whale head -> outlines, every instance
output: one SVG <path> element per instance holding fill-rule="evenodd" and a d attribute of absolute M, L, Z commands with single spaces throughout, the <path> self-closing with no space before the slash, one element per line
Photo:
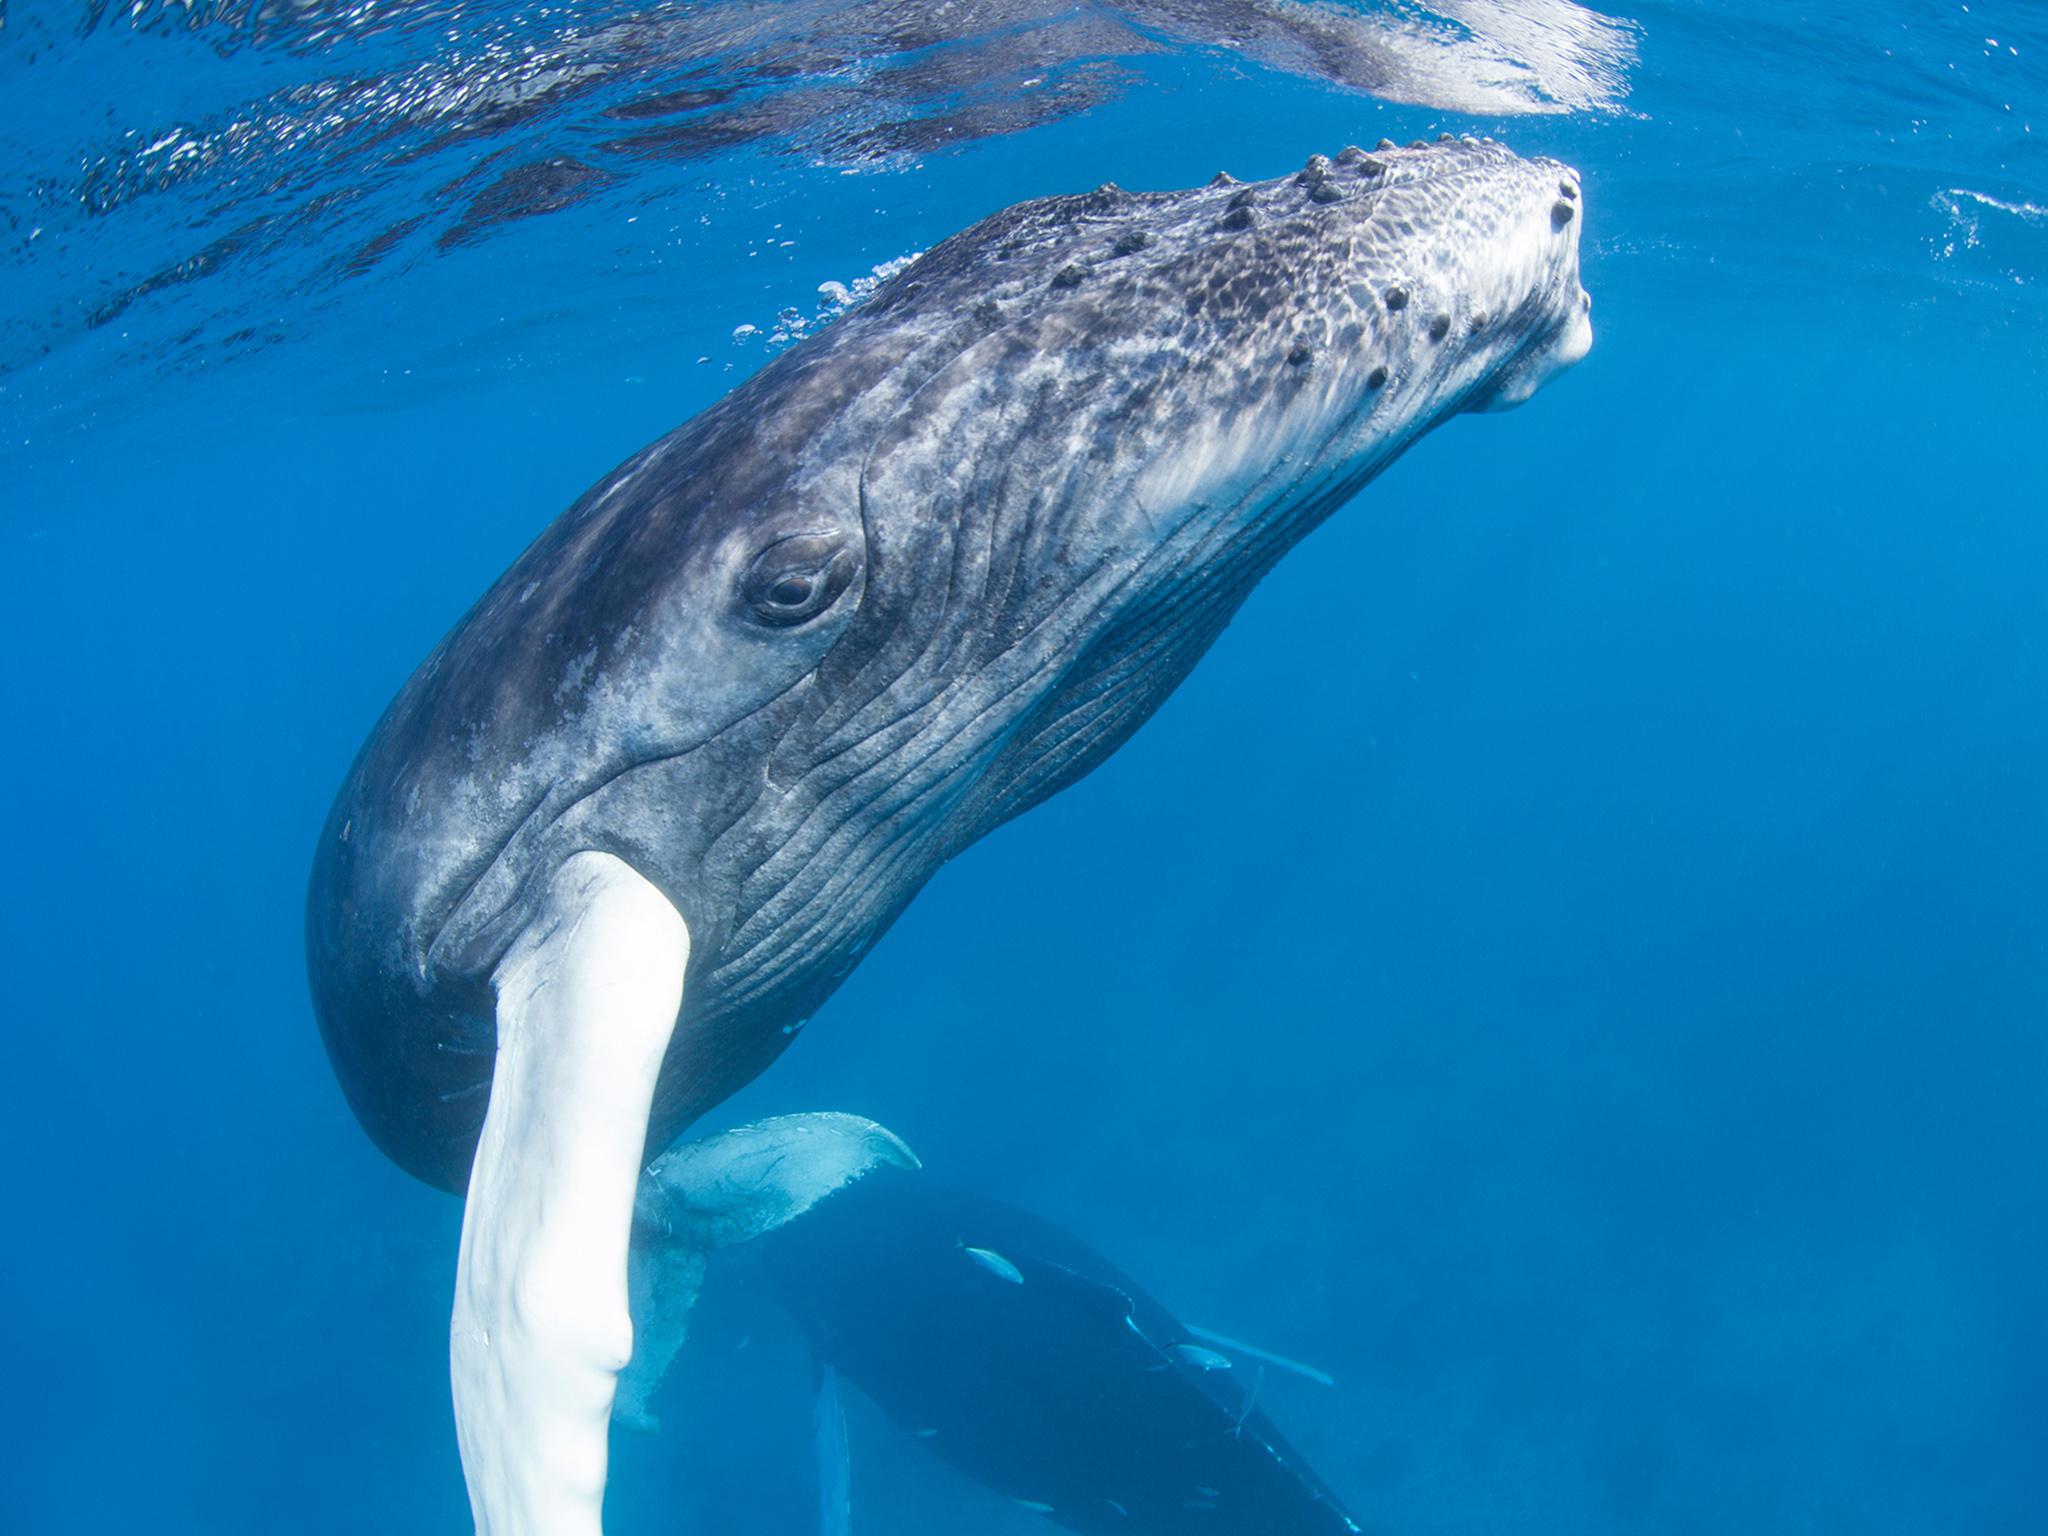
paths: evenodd
<path fill-rule="evenodd" d="M 648 1126 L 651 1152 L 772 1061 L 943 861 L 1103 761 L 1179 683 L 1272 563 L 1418 438 L 1456 413 L 1515 405 L 1587 350 L 1591 332 L 1577 258 L 1583 205 L 1575 172 L 1483 141 L 1457 140 L 1316 157 L 1285 177 L 1153 194 L 1104 189 L 1013 206 L 935 247 L 842 321 L 781 356 L 724 400 L 612 472 L 537 540 L 415 674 L 372 735 L 338 797 L 317 853 L 307 919 L 311 975 L 325 1041 L 358 1115 L 386 1151 L 423 1178 L 461 1188 L 486 1107 L 492 1070 L 491 978 L 566 860 L 592 850 L 620 858 L 660 889 L 689 925 L 688 981 Z"/>

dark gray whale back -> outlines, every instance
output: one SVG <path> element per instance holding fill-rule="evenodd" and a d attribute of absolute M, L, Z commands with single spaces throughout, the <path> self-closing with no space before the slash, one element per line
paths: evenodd
<path fill-rule="evenodd" d="M 804 1328 L 814 1353 L 937 1455 L 1002 1496 L 1044 1506 L 1048 1520 L 1091 1536 L 1357 1536 L 1359 1525 L 1260 1404 L 1263 1368 L 1250 1356 L 1218 1368 L 1229 1354 L 1211 1349 L 1136 1281 L 1078 1238 L 1037 1216 L 989 1198 L 932 1184 L 923 1173 L 911 1178 L 878 1177 L 836 1194 L 806 1217 L 732 1254 L 732 1276 L 712 1280 L 775 1296 Z M 970 1249 L 1010 1267 L 1016 1281 L 994 1274 Z"/>
<path fill-rule="evenodd" d="M 1100 763 L 1180 681 L 1271 564 L 1419 435 L 1455 412 L 1517 400 L 1582 351 L 1589 335 L 1577 272 L 1578 182 L 1567 168 L 1466 141 L 1318 158 L 1289 178 L 1154 194 L 1101 191 L 1017 205 L 942 243 L 851 313 L 607 476 L 536 540 L 417 670 L 374 730 L 340 790 L 316 852 L 306 915 L 310 978 L 321 1030 L 352 1107 L 383 1149 L 422 1179 L 462 1188 L 487 1104 L 495 1044 L 490 977 L 558 866 L 582 849 L 616 854 L 661 889 L 687 921 L 692 941 L 684 1009 L 655 1094 L 650 1154 L 771 1062 L 945 858 Z"/>

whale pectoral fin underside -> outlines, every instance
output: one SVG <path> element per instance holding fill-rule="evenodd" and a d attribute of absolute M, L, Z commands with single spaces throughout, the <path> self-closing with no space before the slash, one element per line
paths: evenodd
<path fill-rule="evenodd" d="M 815 1472 L 818 1498 L 819 1536 L 849 1536 L 851 1524 L 850 1454 L 846 1421 L 836 1370 L 829 1363 L 819 1363 L 813 1417 Z"/>
<path fill-rule="evenodd" d="M 691 936 L 675 907 L 639 873 L 612 855 L 585 851 L 562 864 L 540 912 L 496 972 L 498 1046 L 491 1095 L 466 1198 L 451 1333 L 451 1379 L 462 1460 L 479 1536 L 596 1536 L 600 1527 L 615 1379 L 633 1351 L 626 1261 L 653 1089 L 681 1006 Z"/>
<path fill-rule="evenodd" d="M 632 1359 L 620 1377 L 615 1416 L 628 1427 L 649 1431 L 658 1427 L 650 1402 L 684 1341 L 689 1315 L 702 1283 L 707 1255 L 777 1228 L 878 1166 L 919 1168 L 918 1159 L 901 1139 L 875 1122 L 851 1114 L 822 1112 L 771 1118 L 676 1147 L 652 1164 L 641 1188 L 630 1267 L 634 1344 Z"/>

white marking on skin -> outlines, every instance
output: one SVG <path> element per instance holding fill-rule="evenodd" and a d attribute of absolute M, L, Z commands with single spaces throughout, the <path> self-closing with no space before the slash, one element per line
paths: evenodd
<path fill-rule="evenodd" d="M 556 689 L 557 699 L 567 699 L 580 693 L 598 658 L 597 647 L 593 645 L 585 649 L 565 667 L 563 676 Z"/>
<path fill-rule="evenodd" d="M 1233 1439 L 1241 1438 L 1244 1426 L 1254 1408 L 1264 1380 L 1264 1367 L 1260 1366 L 1254 1376 L 1252 1384 L 1245 1396 L 1235 1417 L 1230 1434 Z"/>
<path fill-rule="evenodd" d="M 1009 1283 L 1021 1285 L 1024 1281 L 1021 1272 L 1008 1260 L 998 1253 L 988 1249 L 963 1245 L 965 1253 L 978 1266 L 996 1277 Z"/>
<path fill-rule="evenodd" d="M 1201 1327 L 1183 1324 L 1187 1332 L 1195 1338 L 1217 1347 L 1253 1357 L 1301 1376 L 1327 1387 L 1334 1386 L 1334 1378 L 1328 1373 L 1307 1364 Z"/>
<path fill-rule="evenodd" d="M 465 1208 L 451 1334 L 451 1374 L 459 1444 L 478 1536 L 598 1536 L 606 1477 L 607 1430 L 618 1372 L 632 1353 L 627 1297 L 627 1247 L 654 1084 L 680 1008 L 690 941 L 686 924 L 666 898 L 631 867 L 607 854 L 584 852 L 563 863 L 533 924 L 519 938 L 497 972 L 499 1054 Z"/>

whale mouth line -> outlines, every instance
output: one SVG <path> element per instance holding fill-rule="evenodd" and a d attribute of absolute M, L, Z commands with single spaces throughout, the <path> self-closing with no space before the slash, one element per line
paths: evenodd
<path fill-rule="evenodd" d="M 477 893 L 500 867 L 507 854 L 523 839 L 537 843 L 580 808 L 627 775 L 642 768 L 682 760 L 710 745 L 719 734 L 775 702 L 771 699 L 683 747 L 645 757 L 637 757 L 599 774 L 549 814 L 550 795 L 543 795 L 513 829 L 497 845 L 454 901 L 421 952 L 422 977 L 427 980 L 449 960 L 450 947 L 463 949 L 465 962 L 479 957 L 469 951 L 523 904 L 522 897 L 548 873 L 535 866 L 516 881 L 507 900 L 483 917 L 467 921 L 467 934 L 452 935 Z M 490 940 L 482 970 L 492 971 L 518 935 L 516 930 Z M 580 852 L 614 852 L 599 839 L 564 851 L 562 863 Z"/>
<path fill-rule="evenodd" d="M 543 795 L 513 830 L 497 846 L 454 902 L 422 951 L 421 964 L 423 979 L 429 979 L 450 959 L 450 948 L 461 949 L 464 963 L 481 959 L 484 973 L 492 972 L 517 938 L 518 930 L 494 935 L 492 931 L 522 907 L 524 894 L 549 875 L 537 864 L 516 881 L 507 900 L 483 917 L 468 921 L 468 933 L 450 936 L 458 924 L 465 921 L 465 909 L 522 837 L 536 843 L 594 797 L 637 769 L 682 760 L 716 740 L 715 732 L 681 749 L 633 760 L 603 773 L 548 815 L 549 796 Z M 582 852 L 614 852 L 600 838 L 563 851 L 562 863 Z M 481 942 L 489 946 L 480 953 L 473 948 Z"/>
<path fill-rule="evenodd" d="M 1553 317 L 1548 325 L 1533 330 L 1527 341 L 1458 409 L 1475 414 L 1498 414 L 1526 403 L 1559 375 L 1581 361 L 1589 353 L 1593 337 L 1590 319 L 1591 295 L 1582 285 L 1577 287 L 1577 297 L 1563 314 Z"/>

